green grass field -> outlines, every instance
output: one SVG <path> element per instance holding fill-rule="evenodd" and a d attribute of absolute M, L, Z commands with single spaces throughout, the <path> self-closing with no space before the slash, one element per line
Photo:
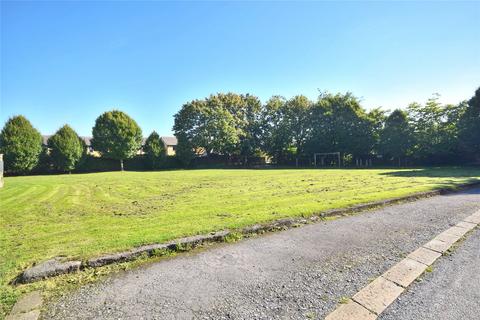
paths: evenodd
<path fill-rule="evenodd" d="M 5 186 L 0 191 L 0 215 L 1 219 L 0 246 L 0 285 L 6 288 L 7 283 L 27 266 L 57 256 L 85 259 L 102 253 L 118 251 L 144 244 L 160 242 L 180 237 L 227 228 L 235 228 L 290 216 L 310 215 L 325 210 L 394 197 L 445 187 L 450 187 L 480 179 L 480 169 L 439 168 L 415 170 L 206 170 L 149 172 L 120 172 L 66 175 L 15 177 L 5 178 Z"/>

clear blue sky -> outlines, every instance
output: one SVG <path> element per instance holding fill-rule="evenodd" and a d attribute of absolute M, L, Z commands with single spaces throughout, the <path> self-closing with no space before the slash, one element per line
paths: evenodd
<path fill-rule="evenodd" d="M 95 119 L 101 112 L 114 108 L 125 111 L 137 120 L 146 135 L 154 129 L 164 135 L 170 134 L 174 115 L 184 102 L 218 92 L 254 93 L 264 101 L 274 94 L 290 97 L 296 94 L 305 94 L 314 100 L 318 89 L 334 92 L 350 91 L 363 99 L 363 105 L 368 109 L 379 106 L 389 109 L 403 107 L 413 101 L 423 102 L 435 92 L 441 93 L 443 102 L 452 103 L 469 98 L 480 84 L 480 2 L 246 2 L 242 3 L 220 2 L 169 3 L 159 2 L 1 2 L 1 125 L 12 115 L 23 114 L 44 134 L 52 133 L 67 122 L 82 135 L 89 135 Z"/>

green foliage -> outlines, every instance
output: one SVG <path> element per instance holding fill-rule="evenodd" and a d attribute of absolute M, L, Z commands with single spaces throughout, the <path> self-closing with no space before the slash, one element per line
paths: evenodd
<path fill-rule="evenodd" d="M 461 150 L 467 154 L 470 158 L 470 159 L 475 161 L 480 162 L 480 87 L 476 91 L 474 96 L 470 99 L 465 107 L 464 112 L 460 117 L 458 124 L 459 134 L 459 142 Z"/>
<path fill-rule="evenodd" d="M 55 134 L 48 139 L 48 146 L 50 150 L 50 154 L 51 160 L 56 170 L 66 172 L 70 172 L 75 169 L 85 152 L 86 147 L 84 142 L 70 126 L 65 125 L 58 130 Z"/>
<path fill-rule="evenodd" d="M 146 153 L 146 157 L 148 161 L 148 166 L 152 169 L 159 169 L 164 161 L 166 156 L 165 146 L 163 142 L 157 132 L 153 131 L 146 140 L 143 148 L 145 153 Z"/>
<path fill-rule="evenodd" d="M 91 142 L 93 148 L 101 153 L 105 157 L 120 160 L 121 169 L 123 170 L 123 160 L 133 157 L 141 147 L 142 141 L 142 132 L 139 126 L 133 119 L 123 112 L 114 109 L 113 111 L 105 112 L 97 118 L 92 131 L 93 138 Z"/>
<path fill-rule="evenodd" d="M 286 102 L 285 98 L 278 96 L 274 96 L 264 105 L 260 117 L 261 139 L 261 148 L 278 162 L 279 162 L 286 157 L 287 151 L 291 143 L 291 136 L 283 116 Z"/>
<path fill-rule="evenodd" d="M 425 105 L 414 103 L 408 106 L 408 111 L 413 131 L 414 137 L 413 156 L 423 163 L 445 163 L 450 162 L 453 157 L 455 157 L 458 151 L 458 123 L 461 116 L 464 112 L 464 104 L 454 105 L 441 105 L 438 100 L 439 96 L 435 95 L 429 99 Z"/>
<path fill-rule="evenodd" d="M 179 161 L 186 167 L 188 167 L 191 163 L 195 156 L 194 147 L 193 145 L 184 134 L 180 133 L 178 134 L 177 135 L 177 141 L 176 156 Z"/>
<path fill-rule="evenodd" d="M 253 155 L 258 148 L 260 127 L 258 118 L 261 107 L 260 101 L 256 97 L 249 95 L 240 95 L 232 93 L 220 94 L 210 96 L 203 100 L 195 100 L 183 105 L 181 109 L 175 116 L 175 123 L 173 129 L 177 138 L 182 135 L 184 142 L 188 141 L 194 149 L 203 149 L 207 154 L 242 155 Z"/>
<path fill-rule="evenodd" d="M 344 154 L 350 154 L 358 156 L 367 155 L 371 153 L 375 145 L 374 130 L 377 124 L 361 107 L 358 99 L 350 93 L 342 94 L 338 94 L 322 93 L 314 106 L 310 117 L 311 129 L 307 145 L 307 149 L 308 153 L 312 154 L 316 152 L 340 152 Z"/>
<path fill-rule="evenodd" d="M 397 158 L 400 164 L 401 158 L 405 158 L 410 155 L 413 144 L 413 138 L 412 129 L 409 124 L 408 120 L 408 116 L 406 112 L 398 109 L 392 112 L 386 119 L 384 128 L 381 133 L 379 149 L 380 153 L 387 157 Z"/>
<path fill-rule="evenodd" d="M 42 148 L 42 138 L 40 134 L 24 116 L 16 116 L 11 118 L 7 121 L 0 134 L 0 153 L 4 154 L 5 171 L 10 173 L 17 174 L 25 174 L 31 172 L 33 168 L 37 165 Z"/>

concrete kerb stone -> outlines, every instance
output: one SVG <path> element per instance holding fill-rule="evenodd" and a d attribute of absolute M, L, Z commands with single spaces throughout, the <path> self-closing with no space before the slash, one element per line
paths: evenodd
<path fill-rule="evenodd" d="M 448 243 L 441 241 L 437 239 L 434 239 L 422 246 L 424 247 L 431 250 L 436 251 L 443 254 L 444 253 L 449 249 L 451 245 Z"/>
<path fill-rule="evenodd" d="M 351 298 L 355 301 L 361 305 L 378 315 L 386 309 L 404 290 L 404 289 L 393 282 L 388 280 L 381 276 L 373 281 L 368 285 L 362 289 Z"/>
<path fill-rule="evenodd" d="M 55 258 L 38 264 L 26 270 L 10 283 L 15 284 L 28 283 L 59 275 L 78 271 L 85 268 L 95 268 L 114 263 L 129 261 L 134 260 L 145 254 L 152 256 L 156 250 L 167 250 L 179 251 L 186 247 L 192 248 L 206 242 L 218 242 L 223 241 L 231 232 L 227 231 L 214 232 L 206 235 L 201 235 L 178 239 L 170 242 L 143 246 L 125 252 L 115 253 L 89 259 L 85 262 L 77 261 L 73 261 L 61 262 L 61 259 Z M 238 232 L 246 236 L 271 231 L 283 230 L 310 223 L 320 221 L 325 217 L 346 215 L 402 202 L 413 201 L 418 199 L 456 192 L 480 185 L 480 181 L 466 184 L 455 189 L 442 189 L 426 192 L 422 192 L 407 196 L 395 198 L 363 204 L 341 209 L 328 210 L 317 214 L 312 215 L 309 219 L 301 218 L 285 218 L 264 224 L 258 224 L 238 230 Z M 466 227 L 467 221 L 463 225 L 459 223 L 457 227 Z"/>
<path fill-rule="evenodd" d="M 479 210 L 454 226 L 437 235 L 434 239 L 424 245 L 411 253 L 404 259 L 396 264 L 357 293 L 352 298 L 353 302 L 357 302 L 361 306 L 378 315 L 384 310 L 416 279 L 437 259 L 468 232 L 476 227 L 480 222 L 480 212 Z M 359 306 L 348 304 L 340 306 L 325 318 L 333 320 L 347 319 L 351 320 L 356 319 L 363 319 L 356 314 L 361 314 L 362 310 Z"/>
<path fill-rule="evenodd" d="M 6 317 L 5 320 L 35 320 L 39 319 L 40 315 L 40 310 L 33 310 L 26 313 L 15 314 L 11 314 Z"/>
<path fill-rule="evenodd" d="M 426 270 L 427 265 L 407 257 L 395 265 L 382 275 L 386 279 L 391 281 L 405 288 L 408 286 Z"/>
<path fill-rule="evenodd" d="M 476 226 L 476 224 L 469 222 L 462 221 L 460 222 L 455 226 L 466 229 L 468 231 L 473 230 Z"/>
<path fill-rule="evenodd" d="M 434 263 L 436 259 L 438 259 L 442 254 L 438 252 L 422 247 L 419 248 L 408 255 L 409 256 L 406 257 L 424 264 L 428 266 Z"/>
<path fill-rule="evenodd" d="M 34 291 L 28 293 L 18 300 L 16 304 L 14 306 L 11 311 L 11 314 L 15 314 L 24 313 L 40 308 L 43 302 L 43 299 L 41 294 L 40 291 Z"/>
<path fill-rule="evenodd" d="M 472 215 L 464 219 L 465 222 L 476 224 L 480 224 L 480 216 L 476 216 L 475 214 L 473 215 Z"/>
<path fill-rule="evenodd" d="M 41 295 L 40 291 L 35 291 L 28 293 L 18 300 L 14 306 L 11 312 L 4 320 L 37 320 L 40 315 L 40 309 L 42 305 L 43 301 L 42 295 Z"/>
<path fill-rule="evenodd" d="M 468 229 L 456 226 L 453 226 L 443 232 L 445 234 L 449 234 L 458 236 L 462 237 L 469 231 Z"/>
<path fill-rule="evenodd" d="M 445 232 L 442 233 L 436 236 L 435 239 L 448 243 L 450 245 L 454 244 L 456 242 L 460 239 L 462 238 L 462 236 L 451 234 L 445 231 Z"/>
<path fill-rule="evenodd" d="M 343 304 L 337 308 L 334 312 L 330 313 L 324 320 L 353 320 L 351 319 L 360 320 L 373 320 L 377 318 L 377 316 L 364 307 L 353 300 L 349 300 L 346 304 Z"/>

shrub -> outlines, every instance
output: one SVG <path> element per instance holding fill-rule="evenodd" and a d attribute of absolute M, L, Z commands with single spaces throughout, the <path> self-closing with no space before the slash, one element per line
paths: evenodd
<path fill-rule="evenodd" d="M 42 138 L 40 134 L 24 116 L 16 116 L 11 118 L 7 121 L 0 134 L 0 153 L 4 154 L 5 171 L 9 173 L 18 174 L 25 174 L 31 172 L 33 168 L 37 165 L 42 148 Z"/>

